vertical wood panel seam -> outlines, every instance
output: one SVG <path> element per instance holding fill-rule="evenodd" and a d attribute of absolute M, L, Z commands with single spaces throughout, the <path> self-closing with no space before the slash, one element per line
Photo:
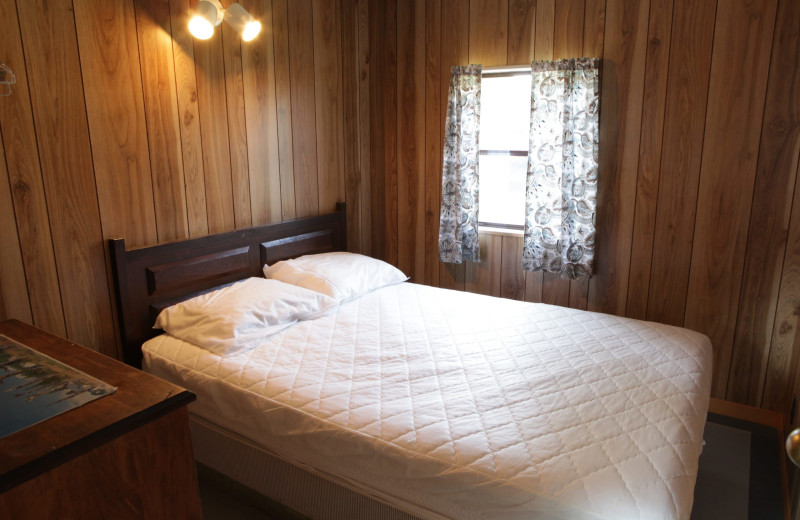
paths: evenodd
<path fill-rule="evenodd" d="M 12 211 L 14 223 L 14 228 L 16 229 L 17 241 L 20 253 L 20 261 L 25 278 L 25 286 L 29 293 L 30 291 L 28 284 L 28 275 L 26 266 L 22 252 L 23 251 L 19 230 L 17 223 L 18 219 L 17 217 L 11 182 L 11 177 L 10 174 L 6 176 L 6 182 L 8 183 L 9 191 L 12 207 Z M 3 153 L 2 161 L 6 161 L 5 150 L 6 149 L 1 124 L 0 126 L 0 143 L 2 146 L 0 149 Z M 32 303 L 30 297 L 27 297 L 28 305 L 32 322 L 34 316 Z M 2 303 L 2 298 L 0 298 L 0 303 Z M 2 296 L 1 291 L 0 296 Z"/>
<path fill-rule="evenodd" d="M 30 115 L 33 130 L 37 153 L 36 161 L 38 162 L 40 175 L 42 176 L 42 191 L 47 219 L 48 228 L 51 228 L 50 204 L 47 199 L 47 191 L 44 186 L 43 170 L 42 165 L 40 143 L 36 121 L 33 110 Z M 28 67 L 28 61 L 22 39 L 22 25 L 19 16 L 19 10 L 15 2 L 16 20 L 20 38 L 20 46 L 23 58 L 23 63 L 27 78 L 26 85 L 29 100 L 33 99 L 30 78 L 27 73 Z M 59 291 L 58 297 L 60 302 L 59 307 L 64 326 L 64 331 L 67 331 L 67 317 L 64 309 L 64 305 L 59 269 L 55 268 L 54 272 Z M 52 229 L 48 230 L 53 257 L 55 260 L 56 254 L 56 249 Z M 23 268 L 26 273 L 26 287 L 27 285 L 27 269 L 23 258 Z M 0 126 L 0 139 L 3 139 L 2 130 Z M 29 296 L 29 305 L 33 305 Z M 12 205 L 14 199 L 12 191 Z"/>
<path fill-rule="evenodd" d="M 178 126 L 181 142 L 181 149 L 183 150 L 184 143 L 183 139 L 184 135 L 183 115 L 181 111 L 181 106 L 179 91 L 177 65 L 175 62 L 175 56 L 174 47 L 175 41 L 174 37 L 173 16 L 172 10 L 173 2 L 169 1 L 166 5 L 170 15 L 168 21 L 170 38 L 173 48 L 172 59 L 175 70 L 175 74 L 173 74 L 173 81 L 176 92 L 176 97 L 175 101 L 179 122 Z M 180 159 L 183 166 L 184 176 L 184 182 L 183 191 L 186 202 L 187 223 L 189 236 L 193 238 L 189 214 L 189 195 L 186 176 L 186 168 L 185 155 L 182 151 Z M 206 198 L 206 209 L 205 214 L 206 230 L 208 230 L 209 221 Z M 199 104 L 197 122 L 198 128 L 198 135 L 201 135 L 199 111 Z M 195 74 L 195 90 L 196 88 L 196 67 L 193 67 Z M 202 137 L 200 152 L 202 166 Z M 204 181 L 203 191 L 205 195 L 205 183 Z M 205 168 L 202 169 L 205 177 Z M 192 50 L 194 53 L 194 47 L 192 43 Z M 194 64 L 194 56 L 192 56 L 192 61 Z"/>
<path fill-rule="evenodd" d="M 316 104 L 317 91 L 316 90 L 316 63 L 317 55 L 313 37 L 315 24 L 313 2 L 316 0 L 309 0 L 311 4 L 311 27 L 310 34 L 312 35 L 311 50 L 311 65 L 314 70 L 312 74 L 313 78 L 312 84 L 313 90 L 314 104 L 313 113 L 314 117 L 315 141 L 317 137 L 318 127 Z M 316 186 L 317 202 L 317 213 L 319 213 L 320 200 L 319 177 L 320 164 L 318 158 L 318 146 L 315 146 L 316 162 L 316 170 L 314 173 L 314 177 Z M 288 27 L 287 33 L 292 28 Z M 293 147 L 296 145 L 293 142 Z"/>
<path fill-rule="evenodd" d="M 709 71 L 709 77 L 706 95 L 705 113 L 703 120 L 703 139 L 700 148 L 700 170 L 697 177 L 697 185 L 696 189 L 697 197 L 695 201 L 695 217 L 692 226 L 692 238 L 689 250 L 689 269 L 687 276 L 686 290 L 681 301 L 688 302 L 688 294 L 691 277 L 692 261 L 694 252 L 695 238 L 695 232 L 697 227 L 698 211 L 700 199 L 700 187 L 702 176 L 702 158 L 705 148 L 706 136 L 708 129 L 707 121 L 708 121 L 709 102 L 711 90 L 711 71 L 713 70 L 714 56 L 714 46 L 717 30 L 717 16 L 719 9 L 719 0 L 718 0 L 715 9 L 712 38 L 711 36 L 711 52 L 708 69 Z M 688 314 L 689 306 L 684 304 L 684 316 L 682 326 L 685 326 Z M 716 352 L 717 346 L 712 345 L 712 347 Z"/>
<path fill-rule="evenodd" d="M 768 104 L 769 80 L 773 64 L 775 45 L 771 45 L 769 63 L 767 67 L 767 83 L 765 87 L 765 94 L 761 117 L 762 127 L 762 133 L 759 137 L 758 148 L 755 159 L 754 188 L 751 195 L 750 207 L 750 213 L 747 220 L 748 224 L 743 237 L 745 246 L 743 253 L 744 262 L 747 261 L 750 244 L 750 233 L 756 196 L 755 181 L 758 175 L 758 166 L 761 162 L 762 146 L 764 144 L 763 131 Z M 734 319 L 734 329 L 731 346 L 731 364 L 733 363 L 734 351 L 741 330 L 735 324 L 736 320 Z M 736 317 L 740 315 L 742 308 L 742 296 L 744 288 L 741 282 L 737 296 Z M 776 14 L 772 32 L 772 40 L 776 39 L 779 20 L 777 14 L 780 0 L 776 0 Z M 782 280 L 788 246 L 784 248 L 784 252 L 777 280 Z M 728 395 L 731 379 L 730 372 L 726 380 L 723 395 Z M 794 201 L 794 194 L 796 190 L 796 182 L 788 215 L 791 215 L 795 208 Z M 768 355 L 766 364 L 762 370 L 766 382 L 766 372 L 768 368 Z M 746 265 L 743 263 L 742 280 L 744 282 L 746 275 Z M 777 318 L 779 304 L 776 300 L 775 311 L 775 318 Z M 767 347 L 767 351 L 771 350 L 772 336 L 770 334 L 770 343 Z M 763 387 L 759 390 L 763 399 Z M 788 225 L 785 233 L 788 240 Z M 775 325 L 775 320 L 773 320 L 773 332 Z"/>
<path fill-rule="evenodd" d="M 145 90 L 142 78 L 143 76 L 142 71 L 144 65 L 142 55 L 142 49 L 140 45 L 140 39 L 138 36 L 139 28 L 138 23 L 137 8 L 138 2 L 133 1 L 133 16 L 134 27 L 137 33 L 136 42 L 139 67 L 139 72 L 138 76 L 142 95 L 142 103 L 144 119 L 144 125 L 146 136 L 145 140 L 148 156 L 148 166 L 151 171 L 150 180 L 152 201 L 155 212 L 159 205 L 156 200 L 156 196 L 157 188 L 155 178 L 156 177 L 153 173 L 152 156 L 152 151 L 150 147 L 150 142 L 148 118 L 148 112 L 144 97 Z M 154 216 L 154 228 L 156 241 L 160 243 L 159 224 L 159 219 L 157 213 Z M 111 299 L 114 300 L 114 295 L 110 294 Z M 188 212 L 187 214 L 187 228 L 188 226 Z M 169 41 L 172 42 L 172 37 Z"/>
<path fill-rule="evenodd" d="M 660 143 L 661 152 L 663 153 L 663 148 L 664 134 L 663 130 L 666 124 L 666 109 L 668 94 L 666 90 L 669 86 L 670 68 L 672 46 L 674 41 L 673 36 L 675 28 L 675 5 L 673 1 L 671 13 L 670 30 L 670 44 L 665 57 L 666 69 L 666 73 L 663 80 L 666 86 L 663 99 L 662 112 L 665 118 L 660 122 L 662 129 Z M 649 281 L 652 276 L 653 257 L 655 248 L 655 228 L 658 221 L 659 195 L 661 182 L 660 179 L 662 172 L 662 161 L 659 161 L 658 170 L 658 178 L 659 182 L 655 183 L 655 195 L 654 199 L 655 203 L 653 225 L 653 239 L 650 245 L 650 266 L 648 272 L 648 292 L 649 290 Z M 639 150 L 641 153 L 642 139 L 641 127 L 645 124 L 644 117 L 645 112 L 643 108 L 641 117 L 639 141 Z M 649 52 L 645 54 L 645 69 L 644 78 L 647 78 Z M 629 260 L 629 266 L 632 265 L 633 257 L 633 252 L 636 245 L 632 243 Z M 629 267 L 627 289 L 630 290 L 631 278 L 631 270 Z M 645 309 L 644 316 L 647 316 L 650 297 L 645 302 Z M 635 219 L 637 202 L 639 197 L 635 197 L 633 214 Z M 649 27 L 648 28 L 648 37 L 646 41 L 648 47 L 650 42 Z M 628 310 L 629 301 L 626 297 L 626 315 Z M 638 187 L 639 169 L 637 166 L 637 185 Z M 649 5 L 649 10 L 652 9 L 652 0 Z M 650 17 L 648 11 L 648 26 Z"/>
<path fill-rule="evenodd" d="M 225 109 L 225 117 L 227 133 L 227 138 L 224 143 L 228 150 L 229 159 L 230 183 L 230 191 L 232 203 L 233 221 L 233 229 L 240 229 L 237 225 L 237 208 L 239 205 L 236 195 L 236 190 L 234 178 L 234 165 L 233 152 L 230 145 L 231 133 L 229 98 L 226 78 L 227 74 L 226 63 L 227 54 L 221 28 L 219 38 L 222 40 L 220 44 L 222 61 L 222 67 L 223 77 L 220 82 L 224 93 Z M 248 188 L 249 186 L 249 169 L 248 167 Z M 247 138 L 247 133 L 245 130 L 245 142 Z M 241 41 L 237 42 L 241 48 Z M 252 207 L 250 213 L 252 219 Z M 243 99 L 243 105 L 246 100 Z"/>
<path fill-rule="evenodd" d="M 104 243 L 103 230 L 103 215 L 100 205 L 100 196 L 94 159 L 94 145 L 91 138 L 91 130 L 87 106 L 85 81 L 83 71 L 83 64 L 80 51 L 80 42 L 75 14 L 74 0 L 70 2 L 72 6 L 72 20 L 75 33 L 75 45 L 80 76 L 81 90 L 83 98 L 84 113 L 91 166 L 98 220 L 98 226 L 100 233 L 99 239 L 103 249 L 104 262 L 108 262 L 108 249 Z M 109 311 L 113 316 L 116 301 L 112 286 L 109 282 L 107 271 L 105 285 L 111 307 Z M 112 320 L 112 331 L 114 338 L 114 348 L 118 356 L 120 347 L 119 332 L 119 326 L 116 320 Z M 62 292 L 62 310 L 65 314 L 65 328 L 68 338 L 71 334 L 69 322 L 66 317 L 65 305 Z M 97 345 L 99 352 L 104 349 L 103 345 Z M 137 39 L 137 51 L 138 49 L 138 37 Z"/>

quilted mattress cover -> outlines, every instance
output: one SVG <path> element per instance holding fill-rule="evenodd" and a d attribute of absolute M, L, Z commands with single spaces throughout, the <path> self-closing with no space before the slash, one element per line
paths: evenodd
<path fill-rule="evenodd" d="M 194 391 L 199 396 L 191 411 L 260 444 L 281 457 L 340 478 L 419 515 L 459 518 L 684 519 L 690 516 L 710 390 L 712 348 L 707 336 L 681 328 L 541 304 L 533 304 L 406 283 L 372 292 L 320 318 L 297 324 L 271 338 L 261 347 L 224 358 L 164 334 L 143 345 L 145 370 Z"/>

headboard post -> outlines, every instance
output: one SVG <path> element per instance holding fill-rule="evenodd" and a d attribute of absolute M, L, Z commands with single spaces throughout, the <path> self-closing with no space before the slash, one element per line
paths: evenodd
<path fill-rule="evenodd" d="M 307 254 L 347 250 L 345 203 L 337 203 L 335 213 L 269 224 L 203 237 L 139 248 L 127 249 L 123 237 L 109 240 L 124 362 L 137 367 L 141 366 L 141 345 L 159 332 L 152 329 L 156 314 L 167 306 L 247 277 L 261 276 L 263 264 Z"/>

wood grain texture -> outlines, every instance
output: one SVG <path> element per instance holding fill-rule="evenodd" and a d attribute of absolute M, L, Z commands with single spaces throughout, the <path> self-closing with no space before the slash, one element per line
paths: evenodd
<path fill-rule="evenodd" d="M 116 350 L 97 195 L 81 77 L 74 73 L 80 69 L 77 37 L 74 24 L 63 22 L 73 17 L 72 4 L 66 1 L 48 2 L 24 2 L 18 7 L 22 42 L 25 50 L 33 113 L 37 129 L 37 139 L 60 289 L 64 303 L 66 334 L 83 344 L 113 356 Z"/>
<path fill-rule="evenodd" d="M 536 8 L 537 0 L 509 0 L 508 15 L 508 34 L 507 61 L 509 65 L 523 65 L 532 61 L 534 55 L 535 39 Z"/>
<path fill-rule="evenodd" d="M 442 121 L 445 121 L 450 80 L 452 66 L 465 65 L 470 64 L 469 47 L 469 28 L 470 22 L 469 5 L 465 2 L 458 0 L 442 0 L 442 19 L 441 98 L 441 113 Z M 438 262 L 440 274 L 439 286 L 446 288 L 463 290 L 465 286 L 466 264 L 449 264 Z M 435 219 L 437 232 L 437 243 L 438 241 L 438 227 L 439 219 Z M 444 133 L 440 138 L 443 143 Z"/>
<path fill-rule="evenodd" d="M 776 12 L 777 0 L 751 2 L 742 0 L 730 4 L 727 8 L 718 11 L 713 54 L 718 57 L 712 63 L 694 238 L 684 326 L 703 332 L 711 339 L 715 352 L 713 394 L 717 397 L 725 396 L 740 291 L 758 152 L 761 119 L 764 113 L 765 95 Z M 732 174 L 737 178 L 736 184 L 729 182 Z"/>
<path fill-rule="evenodd" d="M 153 244 L 157 239 L 153 192 L 140 72 L 134 10 L 132 3 L 99 3 L 88 0 L 75 0 L 73 4 L 86 103 L 86 116 L 88 120 L 103 234 L 107 237 L 125 235 L 136 245 Z"/>
<path fill-rule="evenodd" d="M 369 5 L 368 0 L 357 0 L 357 45 L 358 103 L 359 153 L 360 191 L 360 230 L 361 251 L 365 254 L 370 254 L 372 250 L 372 213 L 371 182 L 372 178 L 371 165 L 371 108 L 370 101 L 371 69 L 370 64 L 372 53 L 370 48 L 369 11 Z"/>
<path fill-rule="evenodd" d="M 397 166 L 398 200 L 398 267 L 415 282 L 424 282 L 425 242 L 425 184 L 424 180 L 425 166 L 425 104 L 424 100 L 425 84 L 425 7 L 423 2 L 416 0 L 412 2 L 399 2 L 397 9 L 397 62 L 398 144 Z"/>
<path fill-rule="evenodd" d="M 508 20 L 509 0 L 469 0 L 469 63 L 480 64 L 486 67 L 490 66 L 505 65 L 507 61 L 508 41 Z"/>
<path fill-rule="evenodd" d="M 786 246 L 778 301 L 770 345 L 770 350 L 760 406 L 767 409 L 787 411 L 791 409 L 792 394 L 798 382 L 798 366 L 800 355 L 798 330 L 800 330 L 800 209 L 800 164 L 795 173 L 794 200 Z"/>
<path fill-rule="evenodd" d="M 256 39 L 241 45 L 241 57 L 244 103 L 244 115 L 246 123 L 246 149 L 236 144 L 231 139 L 231 147 L 246 151 L 247 155 L 248 174 L 246 177 L 249 187 L 248 191 L 252 222 L 255 225 L 282 220 L 282 208 L 278 117 L 277 112 L 274 44 L 272 31 L 263 30 Z M 272 4 L 271 0 L 253 0 L 242 5 L 267 28 L 273 27 Z"/>
<path fill-rule="evenodd" d="M 194 58 L 193 38 L 187 29 L 190 11 L 189 0 L 169 0 L 172 36 L 173 43 L 172 47 L 175 75 L 175 83 L 180 130 L 182 159 L 184 175 L 188 226 L 190 237 L 208 234 L 208 221 L 204 170 L 196 77 Z"/>
<path fill-rule="evenodd" d="M 383 98 L 384 142 L 384 179 L 383 204 L 385 208 L 385 226 L 384 231 L 386 238 L 384 242 L 384 253 L 386 261 L 396 265 L 398 261 L 399 252 L 398 193 L 397 122 L 398 118 L 397 109 L 398 104 L 397 91 L 394 87 L 397 83 L 397 39 L 398 35 L 397 24 L 397 0 L 385 1 L 386 5 L 385 15 L 386 29 L 384 37 L 385 53 L 383 57 L 385 64 L 384 70 L 388 87 Z"/>
<path fill-rule="evenodd" d="M 0 241 L 4 245 L 0 250 L 0 316 L 1 320 L 16 319 L 29 323 L 33 323 L 33 318 L 19 239 L 17 233 L 17 224 L 15 216 L 5 159 L 5 152 L 1 138 L 0 141 Z"/>
<path fill-rule="evenodd" d="M 245 100 L 243 78 L 242 39 L 229 24 L 225 23 L 218 28 L 222 42 L 224 70 L 224 90 L 226 99 L 228 150 L 229 150 L 231 182 L 233 200 L 234 222 L 235 228 L 241 229 L 252 225 L 250 182 L 250 175 L 248 161 L 248 153 L 249 149 L 247 125 L 245 113 Z M 251 13 L 264 14 L 257 11 Z M 255 143 L 254 148 L 260 146 Z M 261 177 L 266 177 L 262 172 Z M 258 40 L 264 41 L 263 37 Z M 257 173 L 254 177 L 259 177 Z"/>
<path fill-rule="evenodd" d="M 370 126 L 369 130 L 370 146 L 370 196 L 372 212 L 370 239 L 372 256 L 384 259 L 386 254 L 385 247 L 386 238 L 385 234 L 386 210 L 383 203 L 385 190 L 385 174 L 384 170 L 385 160 L 384 148 L 385 144 L 385 128 L 383 99 L 386 90 L 383 86 L 385 81 L 385 50 L 386 46 L 383 41 L 384 33 L 375 29 L 386 24 L 385 4 L 376 0 L 369 0 L 368 6 L 369 34 L 369 47 L 371 54 L 369 62 L 369 96 Z"/>
<path fill-rule="evenodd" d="M 555 36 L 555 0 L 537 0 L 534 43 L 534 60 L 543 60 L 552 59 Z"/>
<path fill-rule="evenodd" d="M 294 157 L 290 67 L 288 25 L 288 9 L 287 0 L 272 0 L 272 29 L 274 48 L 274 66 L 278 137 L 278 146 L 281 192 L 281 214 L 283 219 L 291 219 L 297 217 L 294 171 Z"/>
<path fill-rule="evenodd" d="M 318 170 L 319 210 L 324 213 L 334 211 L 337 202 L 345 200 L 344 181 L 342 90 L 340 0 L 313 0 L 314 69 L 315 89 L 317 158 Z"/>
<path fill-rule="evenodd" d="M 360 184 L 362 178 L 359 155 L 362 144 L 359 137 L 359 98 L 360 94 L 358 69 L 360 57 L 358 51 L 359 30 L 358 25 L 358 2 L 345 1 L 340 4 L 342 97 L 343 157 L 343 168 L 345 199 L 348 203 L 347 208 L 347 225 L 348 251 L 362 253 L 361 234 L 362 219 L 360 214 L 362 205 Z"/>
<path fill-rule="evenodd" d="M 231 230 L 236 227 L 228 131 L 227 97 L 225 90 L 225 72 L 222 39 L 218 33 L 216 37 L 205 41 L 194 39 L 194 54 L 200 125 L 209 232 L 216 233 Z"/>
<path fill-rule="evenodd" d="M 642 118 L 643 124 L 641 130 L 633 232 L 626 310 L 626 316 L 638 319 L 646 319 L 649 294 L 649 284 L 654 238 L 662 148 L 664 114 L 666 98 L 673 5 L 673 0 L 651 0 L 650 8 Z"/>
<path fill-rule="evenodd" d="M 710 3 L 675 0 L 668 77 L 661 165 L 658 194 L 656 223 L 650 277 L 647 319 L 675 325 L 683 325 L 697 198 L 710 70 L 715 9 Z"/>
<path fill-rule="evenodd" d="M 442 71 L 442 0 L 433 0 L 425 3 L 425 93 L 424 98 L 425 128 L 424 151 L 425 156 L 424 175 L 424 190 L 425 194 L 424 211 L 424 283 L 434 286 L 439 285 L 438 248 L 438 235 L 441 199 L 442 154 L 444 130 L 441 118 L 442 106 L 441 92 L 443 80 Z"/>
<path fill-rule="evenodd" d="M 149 152 L 157 233 L 159 242 L 187 238 L 189 234 L 182 152 L 173 54 L 169 5 L 162 0 L 136 0 L 136 26 L 141 64 L 140 69 Z"/>
<path fill-rule="evenodd" d="M 2 274 L 4 294 L 21 302 L 29 302 L 32 319 L 31 323 L 54 333 L 66 335 L 66 328 L 61 298 L 52 295 L 60 295 L 53 244 L 34 124 L 30 95 L 30 90 L 16 8 L 12 0 L 1 0 L 0 5 L 0 18 L 8 21 L 0 33 L 0 47 L 4 51 L 3 61 L 15 72 L 16 82 L 12 96 L 4 97 L 0 101 L 0 136 L 4 150 L 3 164 L 7 167 L 7 180 L 0 176 L 0 182 L 6 182 L 11 194 L 11 200 L 4 210 L 14 212 L 3 219 L 9 227 L 12 217 L 16 217 L 14 233 L 6 239 L 17 241 L 27 277 L 24 293 L 18 271 Z M 7 313 L 15 306 L 6 306 Z"/>
<path fill-rule="evenodd" d="M 633 221 L 633 207 L 629 202 L 635 197 L 635 180 L 638 161 L 639 135 L 642 123 L 641 118 L 649 4 L 649 0 L 609 0 L 606 7 L 604 57 L 601 89 L 603 93 L 599 140 L 607 144 L 600 156 L 600 169 L 603 180 L 598 183 L 595 276 L 590 283 L 588 309 L 616 314 L 624 314 L 627 294 L 626 285 L 628 278 Z"/>
<path fill-rule="evenodd" d="M 585 16 L 584 31 L 584 56 L 591 57 L 598 57 L 603 56 L 605 28 L 605 18 L 606 0 L 585 0 L 585 5 L 584 12 Z"/>
<path fill-rule="evenodd" d="M 319 210 L 319 194 L 316 132 L 314 63 L 313 13 L 312 0 L 301 0 L 288 2 L 288 18 L 291 100 L 293 144 L 293 162 L 296 209 L 296 217 L 302 217 L 316 214 Z"/>
<path fill-rule="evenodd" d="M 482 254 L 481 262 L 466 262 L 465 291 L 494 296 L 500 296 L 501 290 L 502 246 L 502 236 L 493 234 L 483 234 L 479 237 Z"/>
<path fill-rule="evenodd" d="M 726 395 L 726 399 L 755 406 L 760 404 L 767 366 L 779 292 L 792 206 L 797 163 L 800 152 L 800 30 L 800 3 L 781 1 L 778 8 L 759 151 L 742 284 Z"/>
<path fill-rule="evenodd" d="M 501 238 L 501 282 L 500 296 L 506 298 L 518 300 L 523 300 L 526 292 L 525 273 L 522 269 L 521 263 L 522 257 L 522 237 L 508 235 Z"/>

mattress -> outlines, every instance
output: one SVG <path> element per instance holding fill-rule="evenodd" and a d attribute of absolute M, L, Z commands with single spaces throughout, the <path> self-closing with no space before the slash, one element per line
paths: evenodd
<path fill-rule="evenodd" d="M 164 334 L 143 345 L 145 370 L 194 391 L 199 396 L 191 411 L 261 445 L 283 458 L 337 477 L 420 516 L 460 518 L 656 519 L 689 519 L 710 389 L 712 347 L 707 337 L 682 328 L 541 304 L 534 304 L 405 283 L 376 290 L 317 319 L 297 323 L 256 348 L 223 357 Z"/>

